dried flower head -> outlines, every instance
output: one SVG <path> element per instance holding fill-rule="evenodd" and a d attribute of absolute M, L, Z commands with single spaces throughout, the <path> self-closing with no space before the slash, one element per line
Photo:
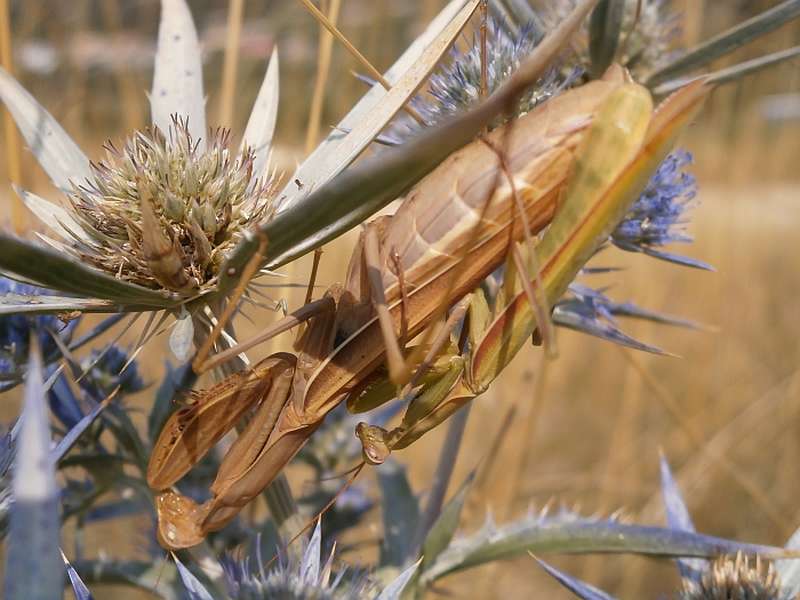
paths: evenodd
<path fill-rule="evenodd" d="M 697 581 L 684 579 L 684 589 L 678 597 L 682 600 L 778 600 L 784 597 L 778 576 L 771 563 L 766 562 L 757 557 L 753 561 L 740 553 L 734 557 L 728 556 L 717 559 Z"/>
<path fill-rule="evenodd" d="M 146 287 L 188 293 L 212 286 L 227 253 L 249 228 L 270 215 L 275 182 L 271 177 L 258 178 L 253 170 L 255 154 L 247 145 L 238 153 L 230 147 L 230 130 L 218 129 L 211 132 L 203 147 L 191 136 L 186 120 L 173 117 L 169 131 L 164 134 L 156 127 L 134 133 L 120 151 L 111 143 L 106 144 L 107 159 L 92 165 L 92 179 L 74 187 L 69 195 L 73 211 L 89 241 L 80 240 L 74 248 L 81 259 L 120 278 Z"/>
<path fill-rule="evenodd" d="M 274 51 L 239 147 L 232 147 L 228 129 L 207 130 L 199 43 L 191 13 L 185 0 L 163 2 L 150 100 L 152 127 L 133 133 L 120 150 L 108 142 L 105 159 L 93 164 L 59 124 L 12 76 L 0 68 L 0 97 L 10 111 L 28 145 L 57 188 L 66 195 L 66 201 L 52 202 L 21 189 L 16 190 L 28 207 L 51 229 L 40 237 L 53 248 L 125 283 L 133 305 L 136 296 L 149 298 L 152 306 L 160 295 L 168 302 L 182 301 L 212 289 L 229 251 L 253 225 L 271 216 L 275 182 L 267 165 L 276 122 L 278 91 L 278 58 Z M 129 300 L 116 287 L 115 299 Z M 108 298 L 105 284 L 99 284 Z"/>

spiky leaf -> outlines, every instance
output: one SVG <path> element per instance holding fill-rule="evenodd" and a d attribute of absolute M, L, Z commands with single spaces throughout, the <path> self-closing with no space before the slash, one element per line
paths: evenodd
<path fill-rule="evenodd" d="M 0 232 L 0 270 L 18 275 L 39 285 L 84 297 L 92 297 L 110 301 L 120 305 L 116 307 L 105 305 L 107 311 L 150 309 L 177 306 L 178 300 L 171 295 L 124 282 L 67 257 L 61 253 Z"/>
<path fill-rule="evenodd" d="M 49 456 L 51 438 L 42 372 L 42 363 L 36 338 L 32 336 L 20 428 L 14 465 L 13 489 L 14 501 L 11 509 L 10 530 L 7 548 L 4 589 L 6 598 L 26 598 L 47 600 L 61 597 L 63 590 L 64 568 L 60 552 L 59 498 L 54 466 Z"/>
<path fill-rule="evenodd" d="M 383 500 L 382 505 L 383 516 L 384 538 L 381 548 L 381 566 L 402 566 L 408 558 L 412 549 L 413 537 L 410 532 L 415 531 L 419 520 L 419 504 L 411 489 L 407 477 L 405 468 L 394 460 L 388 459 L 378 471 L 378 479 Z"/>
<path fill-rule="evenodd" d="M 595 587 L 582 581 L 572 577 L 547 564 L 543 561 L 536 559 L 540 566 L 563 586 L 570 591 L 583 600 L 616 600 L 616 599 Z"/>

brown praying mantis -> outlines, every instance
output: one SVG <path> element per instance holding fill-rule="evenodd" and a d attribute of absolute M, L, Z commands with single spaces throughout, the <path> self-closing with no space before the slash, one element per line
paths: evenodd
<path fill-rule="evenodd" d="M 361 423 L 357 429 L 367 463 L 380 464 L 391 451 L 406 447 L 484 391 L 538 327 L 546 332 L 547 312 L 599 245 L 605 240 L 671 148 L 673 140 L 698 109 L 710 88 L 699 79 L 673 94 L 654 111 L 649 91 L 632 81 L 622 67 L 612 66 L 603 78 L 561 94 L 458 150 L 412 189 L 392 217 L 382 217 L 367 225 L 350 263 L 345 285 L 333 285 L 322 298 L 304 305 L 249 342 L 207 360 L 202 350 L 194 361 L 197 372 L 207 369 L 282 331 L 304 323 L 294 353 L 280 352 L 200 393 L 168 419 L 152 452 L 147 481 L 156 492 L 159 540 L 168 549 L 195 546 L 209 532 L 221 528 L 276 477 L 335 407 L 345 400 L 351 411 L 365 411 L 393 398 L 411 399 L 400 424 L 391 431 Z M 253 415 L 224 458 L 205 504 L 198 504 L 170 488 L 250 410 Z M 487 300 L 480 284 L 506 262 L 505 278 L 494 298 Z M 429 332 L 449 312 L 448 318 L 435 336 Z M 416 339 L 420 342 L 406 351 L 405 343 Z"/>

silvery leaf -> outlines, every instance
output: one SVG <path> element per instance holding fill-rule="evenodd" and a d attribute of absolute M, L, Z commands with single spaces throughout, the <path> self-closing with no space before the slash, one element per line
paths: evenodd
<path fill-rule="evenodd" d="M 300 577 L 303 582 L 313 585 L 319 580 L 321 552 L 321 519 L 317 519 L 317 523 L 305 549 L 302 559 Z"/>
<path fill-rule="evenodd" d="M 668 355 L 670 354 L 655 346 L 644 343 L 626 334 L 612 322 L 602 321 L 591 315 L 582 314 L 579 310 L 571 310 L 571 305 L 568 301 L 559 304 L 553 309 L 552 318 L 554 324 L 586 334 L 630 348 L 659 355 Z"/>
<path fill-rule="evenodd" d="M 786 23 L 800 16 L 800 0 L 785 0 L 785 1 L 765 11 L 706 41 L 678 57 L 649 76 L 646 82 L 647 87 L 653 87 L 669 79 L 684 75 L 693 70 L 706 65 L 717 58 L 721 57 L 780 27 Z"/>
<path fill-rule="evenodd" d="M 95 404 L 93 408 L 76 423 L 59 442 L 50 454 L 50 460 L 55 464 L 59 462 L 74 445 L 80 437 L 97 418 L 108 405 L 106 401 Z"/>
<path fill-rule="evenodd" d="M 17 442 L 12 488 L 14 497 L 10 519 L 10 530 L 6 556 L 4 589 L 6 598 L 60 598 L 63 593 L 64 568 L 60 552 L 59 540 L 60 534 L 58 487 L 55 480 L 55 469 L 49 455 L 51 438 L 43 379 L 42 361 L 36 337 L 32 336 L 22 411 Z"/>
<path fill-rule="evenodd" d="M 421 561 L 417 561 L 398 575 L 395 579 L 386 586 L 375 600 L 399 600 L 406 586 L 417 570 Z"/>
<path fill-rule="evenodd" d="M 69 213 L 59 205 L 44 199 L 15 185 L 14 189 L 28 209 L 52 230 L 57 233 L 66 241 L 72 242 L 76 236 L 86 243 L 91 244 L 91 239 Z"/>
<path fill-rule="evenodd" d="M 30 314 L 57 313 L 74 311 L 89 312 L 97 311 L 102 312 L 113 311 L 115 307 L 113 303 L 103 300 L 53 296 L 24 296 L 13 294 L 0 295 L 0 315 L 25 313 Z"/>
<path fill-rule="evenodd" d="M 185 589 L 187 595 L 190 600 L 213 600 L 212 596 L 199 580 L 176 558 L 174 558 L 178 573 Z"/>
<path fill-rule="evenodd" d="M 498 526 L 491 524 L 471 535 L 453 540 L 422 575 L 422 582 L 427 585 L 448 574 L 497 560 L 514 557 L 526 552 L 570 554 L 581 553 L 625 553 L 656 556 L 705 558 L 740 552 L 751 555 L 761 555 L 765 560 L 788 557 L 791 553 L 780 548 L 739 542 L 697 533 L 650 526 L 628 525 L 616 521 L 588 519 L 567 514 L 562 516 L 545 516 L 533 515 L 521 520 Z"/>
<path fill-rule="evenodd" d="M 61 554 L 74 594 L 77 600 L 93 600 L 93 597 L 90 591 L 77 572 L 70 563 L 62 551 Z"/>
<path fill-rule="evenodd" d="M 784 559 L 774 561 L 774 566 L 782 584 L 782 588 L 787 597 L 793 598 L 800 593 L 800 560 L 796 559 Z M 786 543 L 785 548 L 792 550 L 800 550 L 800 529 L 797 529 Z"/>
<path fill-rule="evenodd" d="M 167 294 L 122 281 L 56 251 L 7 234 L 0 233 L 0 270 L 25 279 L 41 286 L 77 295 L 83 298 L 96 298 L 108 300 L 120 304 L 116 309 L 109 306 L 109 310 L 151 307 L 156 308 L 171 307 L 179 304 L 179 299 L 171 294 Z M 102 310 L 98 303 L 97 310 Z"/>
<path fill-rule="evenodd" d="M 183 309 L 174 326 L 169 338 L 169 346 L 174 356 L 181 362 L 187 361 L 193 349 L 194 329 L 194 322 L 190 314 L 184 309 Z"/>
<path fill-rule="evenodd" d="M 536 558 L 540 566 L 550 575 L 557 580 L 560 584 L 583 600 L 616 600 L 616 599 L 595 587 L 582 581 L 565 574 L 557 569 Z"/>
<path fill-rule="evenodd" d="M 201 53 L 196 31 L 190 10 L 184 0 L 162 0 L 162 6 L 153 82 L 150 98 L 152 121 L 163 133 L 169 130 L 172 115 L 176 114 L 188 119 L 188 130 L 194 140 L 200 140 L 199 152 L 204 149 L 206 133 L 205 102 L 203 91 Z"/>
<path fill-rule="evenodd" d="M 412 537 L 409 533 L 415 531 L 418 525 L 419 517 L 419 504 L 410 487 L 405 468 L 390 457 L 377 472 L 379 484 L 383 500 L 382 506 L 384 534 L 384 539 L 380 549 L 380 566 L 402 566 L 409 557 L 414 543 Z"/>
<path fill-rule="evenodd" d="M 620 41 L 625 5 L 625 0 L 601 0 L 593 11 L 590 19 L 589 34 L 589 50 L 591 61 L 591 68 L 593 76 L 600 78 L 613 61 Z"/>
<path fill-rule="evenodd" d="M 80 182 L 91 177 L 91 172 L 88 159 L 77 145 L 58 123 L 53 116 L 6 71 L 0 67 L 0 96 L 14 119 L 29 148 L 55 185 L 63 190 L 71 189 L 70 180 Z"/>
<path fill-rule="evenodd" d="M 413 95 L 419 86 L 430 73 L 466 23 L 479 4 L 479 0 L 455 0 L 446 6 L 420 37 L 415 41 L 386 73 L 384 77 L 393 86 L 388 92 L 377 82 L 338 124 L 331 133 L 300 166 L 281 193 L 280 209 L 287 208 L 334 177 L 356 158 Z M 300 181 L 302 186 L 296 185 L 295 181 Z"/>
<path fill-rule="evenodd" d="M 475 476 L 474 469 L 468 476 L 455 495 L 443 508 L 440 515 L 431 527 L 424 541 L 422 550 L 423 564 L 428 565 L 433 563 L 438 555 L 444 550 L 453 538 L 461 518 L 461 513 L 468 493 Z"/>
<path fill-rule="evenodd" d="M 668 527 L 676 530 L 694 532 L 695 528 L 685 502 L 675 481 L 668 463 L 663 453 L 660 458 L 661 487 Z M 701 559 L 677 559 L 679 572 L 683 578 L 694 579 L 706 569 L 707 563 Z"/>
<path fill-rule="evenodd" d="M 76 570 L 82 574 L 82 579 L 89 585 L 100 584 L 125 585 L 146 592 L 146 597 L 160 598 L 164 600 L 180 600 L 185 599 L 186 595 L 176 581 L 176 570 L 168 561 L 160 560 L 133 561 L 115 560 L 106 557 L 90 560 L 76 560 L 72 562 Z"/>
<path fill-rule="evenodd" d="M 266 168 L 276 123 L 279 98 L 279 61 L 277 47 L 273 52 L 263 81 L 247 124 L 242 141 L 242 148 L 246 145 L 253 149 L 255 156 L 253 167 L 253 173 L 258 177 L 262 177 Z"/>

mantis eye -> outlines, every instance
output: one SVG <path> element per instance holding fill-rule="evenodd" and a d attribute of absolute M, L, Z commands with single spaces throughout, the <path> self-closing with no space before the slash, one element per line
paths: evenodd
<path fill-rule="evenodd" d="M 364 460 L 371 465 L 380 465 L 387 459 L 391 452 L 386 439 L 389 433 L 381 427 L 370 425 L 364 422 L 361 422 L 357 425 L 355 433 L 361 442 Z"/>

